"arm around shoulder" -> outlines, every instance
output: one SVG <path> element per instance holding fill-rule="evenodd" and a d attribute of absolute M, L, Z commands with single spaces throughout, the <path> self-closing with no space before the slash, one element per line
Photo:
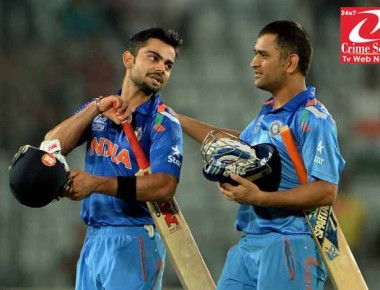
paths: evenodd
<path fill-rule="evenodd" d="M 216 127 L 212 125 L 208 124 L 196 119 L 186 116 L 178 114 L 176 114 L 177 117 L 185 134 L 186 134 L 192 138 L 199 143 L 202 143 L 203 141 L 206 137 L 209 132 L 213 130 L 217 130 L 224 131 L 237 137 L 239 137 L 240 133 L 239 131 L 235 130 Z"/>

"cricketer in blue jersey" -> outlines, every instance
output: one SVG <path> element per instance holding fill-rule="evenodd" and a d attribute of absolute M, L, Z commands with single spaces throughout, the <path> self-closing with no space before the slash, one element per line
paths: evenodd
<path fill-rule="evenodd" d="M 72 117 L 67 119 L 48 132 L 45 139 L 50 140 L 59 139 L 64 156 L 81 144 L 86 143 L 85 170 L 70 170 L 71 186 L 64 195 L 73 200 L 82 200 L 81 209 L 81 217 L 88 227 L 86 236 L 77 266 L 76 290 L 110 290 L 161 289 L 166 252 L 145 202 L 170 200 L 173 196 L 180 177 L 183 150 L 182 131 L 179 122 L 161 101 L 159 92 L 169 79 L 182 40 L 175 31 L 156 27 L 139 32 L 130 39 L 128 48 L 123 55 L 123 61 L 126 71 L 121 89 L 118 94 L 92 100 L 81 106 Z M 152 174 L 145 176 L 135 176 L 139 169 L 135 156 L 120 124 L 126 120 L 131 122 L 137 137 L 150 163 Z"/>
<path fill-rule="evenodd" d="M 333 204 L 337 194 L 337 187 L 345 162 L 341 155 L 337 139 L 337 127 L 331 115 L 315 96 L 316 91 L 314 87 L 306 85 L 306 77 L 309 70 L 312 56 L 312 47 L 309 35 L 300 24 L 290 21 L 275 21 L 267 25 L 260 31 L 254 49 L 254 56 L 250 65 L 254 71 L 254 82 L 256 87 L 269 92 L 272 96 L 266 101 L 258 114 L 242 132 L 226 129 L 221 129 L 186 116 L 177 114 L 184 132 L 201 143 L 211 130 L 222 130 L 234 135 L 251 145 L 270 143 L 276 147 L 281 158 L 281 180 L 277 190 L 269 192 L 262 190 L 256 184 L 232 173 L 230 177 L 237 185 L 226 182 L 217 184 L 220 191 L 227 199 L 240 204 L 235 224 L 237 230 L 242 232 L 243 236 L 238 243 L 228 251 L 227 257 L 217 285 L 217 290 L 306 290 L 323 290 L 327 274 L 326 269 L 318 252 L 302 211 Z M 301 185 L 279 132 L 280 127 L 289 125 L 306 168 L 309 182 Z"/>

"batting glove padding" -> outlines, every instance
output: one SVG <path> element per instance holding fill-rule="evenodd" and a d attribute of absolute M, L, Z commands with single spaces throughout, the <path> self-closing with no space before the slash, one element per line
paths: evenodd
<path fill-rule="evenodd" d="M 266 143 L 251 146 L 234 136 L 222 131 L 211 131 L 207 136 L 202 144 L 201 151 L 204 163 L 203 172 L 204 176 L 211 181 L 226 182 L 237 185 L 230 177 L 231 172 L 237 174 L 255 183 L 261 190 L 268 191 L 274 191 L 278 190 L 281 178 L 281 162 L 279 154 L 276 147 L 272 144 Z"/>

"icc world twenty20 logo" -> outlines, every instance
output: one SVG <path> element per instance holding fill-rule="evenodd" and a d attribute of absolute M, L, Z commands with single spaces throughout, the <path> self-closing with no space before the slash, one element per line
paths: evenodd
<path fill-rule="evenodd" d="M 344 64 L 380 64 L 380 7 L 342 7 L 340 11 L 340 28 L 341 32 L 340 53 L 340 62 Z"/>

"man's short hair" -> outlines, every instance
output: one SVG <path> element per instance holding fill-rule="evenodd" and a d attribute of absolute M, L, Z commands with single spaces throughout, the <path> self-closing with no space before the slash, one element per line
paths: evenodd
<path fill-rule="evenodd" d="M 309 35 L 307 31 L 298 23 L 293 21 L 288 21 L 284 20 L 282 21 L 278 21 L 272 22 L 266 25 L 259 33 L 258 38 L 266 34 L 272 34 L 276 35 L 277 44 L 281 51 L 280 55 L 283 60 L 293 53 L 299 55 L 299 71 L 305 76 L 307 75 L 310 68 L 313 51 L 311 40 Z"/>
<path fill-rule="evenodd" d="M 139 32 L 130 38 L 128 45 L 128 49 L 133 55 L 137 55 L 139 49 L 145 45 L 146 41 L 152 38 L 158 39 L 171 46 L 175 49 L 176 55 L 177 56 L 179 52 L 179 48 L 183 42 L 178 33 L 172 29 L 167 29 L 160 27 L 153 27 Z"/>

